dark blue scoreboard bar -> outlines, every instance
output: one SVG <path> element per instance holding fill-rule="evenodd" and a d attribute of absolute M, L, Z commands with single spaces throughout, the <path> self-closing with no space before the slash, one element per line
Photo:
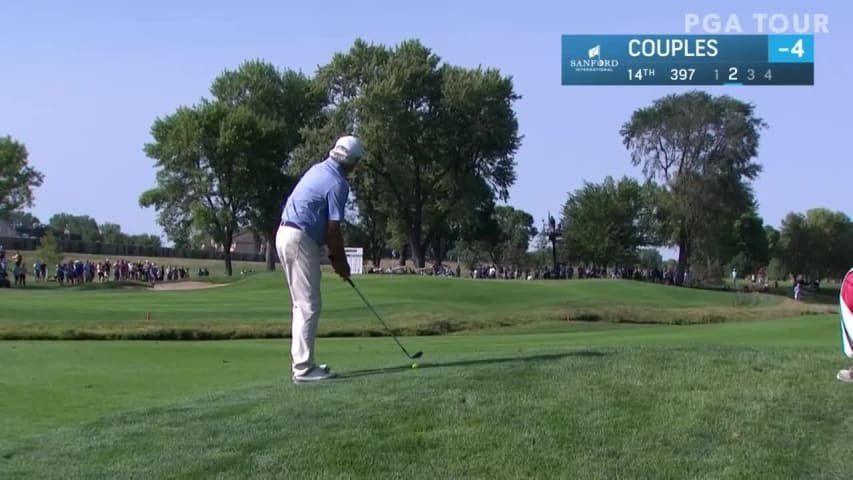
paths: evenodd
<path fill-rule="evenodd" d="M 814 85 L 814 35 L 562 35 L 562 85 Z"/>

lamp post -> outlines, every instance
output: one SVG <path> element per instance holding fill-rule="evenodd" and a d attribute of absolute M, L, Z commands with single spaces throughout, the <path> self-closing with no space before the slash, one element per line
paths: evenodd
<path fill-rule="evenodd" d="M 562 228 L 561 224 L 557 224 L 554 218 L 549 211 L 548 216 L 548 224 L 543 227 L 546 233 L 546 237 L 550 240 L 552 246 L 553 268 L 554 275 L 556 275 L 557 269 L 557 262 L 556 245 L 557 241 L 562 239 Z"/>

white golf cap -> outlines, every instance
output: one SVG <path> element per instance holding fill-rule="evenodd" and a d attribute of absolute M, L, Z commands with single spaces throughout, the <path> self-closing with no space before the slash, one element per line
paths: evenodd
<path fill-rule="evenodd" d="M 358 162 L 363 155 L 363 147 L 360 140 L 356 136 L 347 135 L 339 138 L 332 149 L 329 153 L 329 156 L 341 164 L 347 166 L 351 166 Z"/>

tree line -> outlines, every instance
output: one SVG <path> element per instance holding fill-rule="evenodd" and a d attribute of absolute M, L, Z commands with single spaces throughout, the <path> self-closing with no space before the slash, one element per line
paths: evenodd
<path fill-rule="evenodd" d="M 471 265 L 483 262 L 518 268 L 531 262 L 530 240 L 545 238 L 530 213 L 505 204 L 517 179 L 515 155 L 523 141 L 513 105 L 522 97 L 515 91 L 512 79 L 494 68 L 466 68 L 448 64 L 418 40 L 408 40 L 392 47 L 358 40 L 346 51 L 337 53 L 311 75 L 252 59 L 213 78 L 208 96 L 152 121 L 150 142 L 142 148 L 157 168 L 155 185 L 140 195 L 139 205 L 157 210 L 157 221 L 177 248 L 194 248 L 201 243 L 217 245 L 223 251 L 227 274 L 231 273 L 230 246 L 235 235 L 248 229 L 266 243 L 268 269 L 276 265 L 274 242 L 282 205 L 298 179 L 309 166 L 323 159 L 337 137 L 346 133 L 360 136 L 367 152 L 352 180 L 352 202 L 345 229 L 347 244 L 363 247 L 374 264 L 393 250 L 402 264 L 408 257 L 419 267 L 452 259 Z M 608 177 L 600 183 L 589 183 L 569 194 L 561 212 L 559 254 L 562 262 L 606 267 L 661 263 L 656 247 L 677 247 L 676 283 L 682 284 L 686 273 L 695 281 L 718 281 L 730 267 L 746 273 L 766 266 L 777 273 L 832 276 L 853 263 L 850 218 L 846 214 L 818 209 L 787 216 L 778 230 L 763 223 L 751 184 L 763 170 L 757 161 L 760 132 L 768 126 L 756 113 L 754 106 L 731 97 L 696 91 L 665 96 L 633 112 L 618 131 L 633 166 L 641 168 L 642 179 Z M 15 210 L 28 202 L 27 188 L 11 190 L 3 186 L 0 209 Z M 19 162 L 16 168 L 29 186 L 39 185 L 42 178 Z M 0 158 L 5 163 L 7 144 L 0 143 Z"/>
<path fill-rule="evenodd" d="M 736 217 L 720 217 L 715 223 L 703 225 L 703 229 L 715 229 L 714 244 L 703 238 L 688 246 L 691 253 L 687 263 L 690 281 L 714 284 L 734 270 L 741 279 L 763 270 L 771 278 L 784 281 L 797 277 L 812 279 L 840 279 L 853 265 L 853 223 L 847 213 L 820 208 L 812 208 L 803 213 L 791 212 L 783 219 L 779 228 L 766 224 L 757 211 L 757 203 L 750 201 Z M 563 241 L 560 245 L 560 258 L 569 263 L 605 268 L 661 268 L 664 262 L 655 247 L 681 247 L 679 235 L 665 224 L 674 220 L 671 216 L 660 216 L 660 196 L 666 194 L 658 186 L 626 177 L 617 180 L 608 176 L 602 183 L 588 183 L 570 194 L 563 208 L 562 219 Z M 671 267 L 676 273 L 679 267 L 676 261 Z M 692 215 L 705 215 L 700 210 Z"/>
<path fill-rule="evenodd" d="M 130 246 L 158 248 L 162 247 L 162 242 L 159 236 L 151 234 L 129 234 L 122 231 L 120 225 L 109 222 L 99 223 L 89 215 L 76 215 L 68 213 L 58 213 L 51 216 L 46 224 L 31 213 L 21 210 L 15 210 L 0 218 L 6 220 L 19 234 L 35 238 L 41 238 L 49 232 L 57 241 L 70 240 L 80 241 L 91 244 L 100 243 L 121 246 Z"/>

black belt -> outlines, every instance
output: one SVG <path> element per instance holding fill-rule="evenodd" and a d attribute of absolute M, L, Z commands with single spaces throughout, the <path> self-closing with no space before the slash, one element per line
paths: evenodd
<path fill-rule="evenodd" d="M 301 231 L 302 229 L 300 226 L 294 223 L 289 221 L 284 221 L 286 222 L 282 222 L 281 225 L 297 229 Z"/>

